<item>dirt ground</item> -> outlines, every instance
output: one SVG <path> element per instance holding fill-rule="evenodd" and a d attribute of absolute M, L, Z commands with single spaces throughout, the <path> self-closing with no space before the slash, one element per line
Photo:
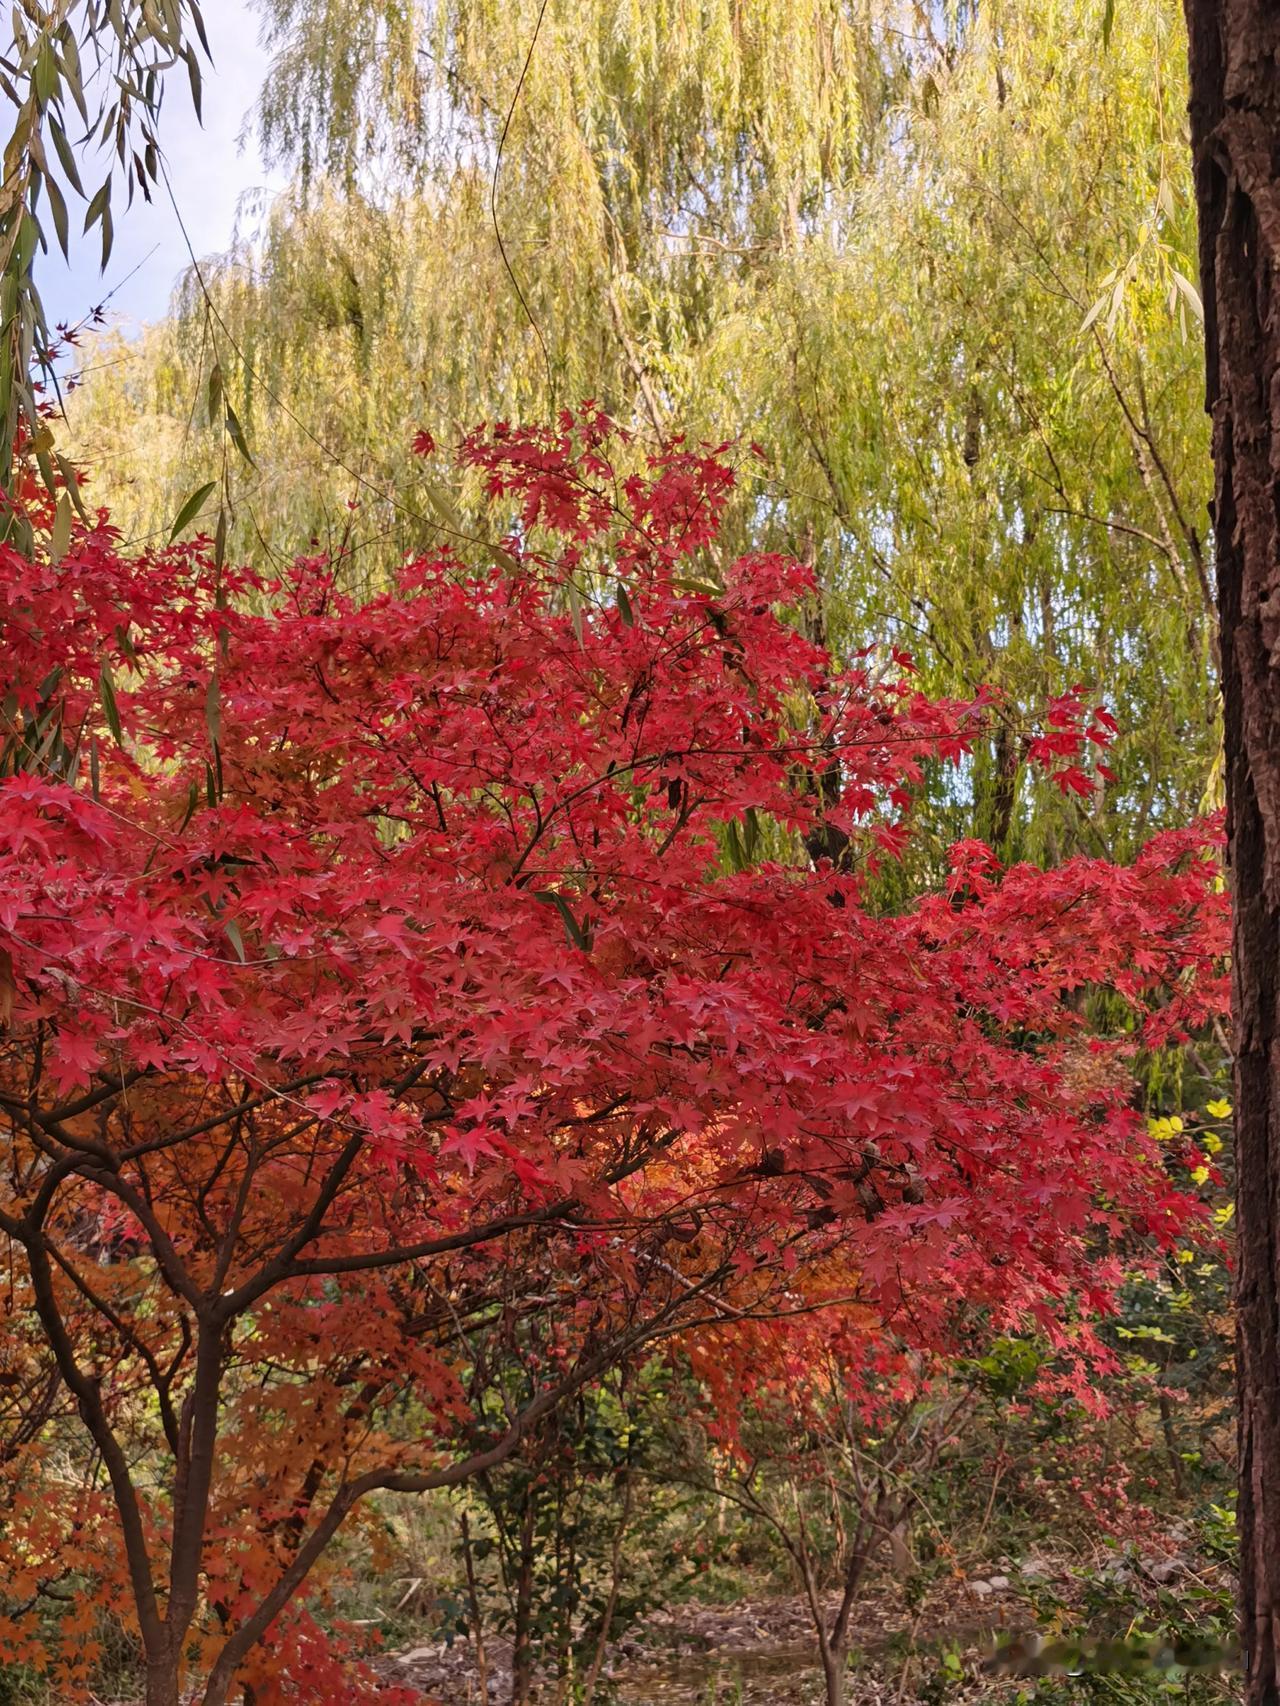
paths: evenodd
<path fill-rule="evenodd" d="M 600 1677 L 628 1706 L 806 1706 L 823 1698 L 810 1613 L 802 1597 L 752 1600 L 725 1607 L 682 1605 L 654 1613 L 608 1650 Z M 866 1594 L 858 1614 L 853 1642 L 862 1660 L 850 1675 L 849 1706 L 921 1706 L 915 1684 L 934 1672 L 938 1647 L 951 1648 L 986 1696 L 1003 1691 L 993 1676 L 981 1674 L 982 1661 L 1026 1624 L 1025 1608 L 1007 1586 L 993 1588 L 984 1580 L 976 1589 L 958 1582 L 929 1595 L 914 1614 L 904 1614 L 900 1590 Z M 377 1667 L 390 1681 L 420 1689 L 425 1700 L 445 1706 L 480 1706 L 484 1699 L 473 1644 L 466 1639 L 417 1647 L 382 1659 Z M 491 1640 L 485 1653 L 489 1701 L 505 1701 L 510 1687 L 510 1642 Z M 557 1690 L 550 1684 L 540 1698 L 554 1704 Z"/>
<path fill-rule="evenodd" d="M 1084 1568 L 1066 1559 L 1023 1558 L 1019 1567 L 994 1565 L 979 1575 L 939 1579 L 910 1608 L 901 1583 L 889 1579 L 865 1592 L 855 1612 L 847 1706 L 962 1706 L 979 1698 L 994 1702 L 1017 1693 L 1026 1675 L 1078 1675 L 1078 1668 L 1112 1670 L 1175 1663 L 1203 1671 L 1211 1686 L 1197 1699 L 1232 1700 L 1231 1651 L 1211 1644 L 1197 1654 L 1184 1633 L 1177 1650 L 1157 1639 L 1149 1648 L 1130 1632 L 1163 1628 L 1171 1603 L 1229 1606 L 1232 1584 L 1222 1565 L 1172 1549 L 1152 1557 L 1113 1554 Z M 632 1706 L 815 1706 L 824 1698 L 809 1607 L 801 1597 L 761 1597 L 723 1606 L 686 1603 L 653 1612 L 606 1650 L 594 1706 L 613 1700 Z M 511 1643 L 495 1638 L 486 1643 L 484 1684 L 471 1640 L 455 1639 L 383 1655 L 376 1666 L 389 1683 L 417 1690 L 425 1706 L 498 1706 L 510 1697 Z M 1059 1627 L 1037 1630 L 1029 1601 L 1037 1598 L 1060 1609 Z M 1077 1646 L 1060 1632 L 1092 1625 L 1102 1641 Z M 539 1706 L 561 1706 L 564 1696 L 551 1681 L 538 1694 Z M 1100 1628 L 1094 1616 L 1100 1597 L 1112 1605 Z"/>

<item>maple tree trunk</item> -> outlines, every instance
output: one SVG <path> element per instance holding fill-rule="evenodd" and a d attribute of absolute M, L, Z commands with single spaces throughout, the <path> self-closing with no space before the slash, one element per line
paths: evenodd
<path fill-rule="evenodd" d="M 148 1663 L 146 1675 L 145 1706 L 180 1706 L 178 1666 L 175 1660 L 167 1658 Z"/>
<path fill-rule="evenodd" d="M 1229 865 L 1232 884 L 1238 1260 L 1236 1297 L 1239 1400 L 1241 1615 L 1245 1706 L 1280 1706 L 1277 1662 L 1280 1628 L 1280 1142 L 1280 498 L 1280 9 L 1264 0 L 1186 0 L 1191 74 L 1191 116 L 1206 332 L 1207 406 L 1213 420 L 1216 547 L 1222 659 Z"/>
<path fill-rule="evenodd" d="M 821 1653 L 827 1706 L 845 1706 L 846 1690 L 846 1670 L 847 1654 L 843 1642 L 833 1646 L 824 1645 Z"/>
<path fill-rule="evenodd" d="M 532 1684 L 532 1651 L 533 1581 L 535 1558 L 534 1538 L 535 1510 L 531 1499 L 522 1521 L 516 1592 L 516 1604 L 511 1701 L 512 1706 L 528 1706 Z"/>

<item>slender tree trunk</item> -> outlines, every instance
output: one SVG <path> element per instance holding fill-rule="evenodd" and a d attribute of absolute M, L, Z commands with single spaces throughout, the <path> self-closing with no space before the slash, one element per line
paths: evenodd
<path fill-rule="evenodd" d="M 1190 42 L 1191 112 L 1206 336 L 1207 405 L 1213 421 L 1215 476 L 1214 521 L 1222 660 L 1229 859 L 1234 911 L 1233 948 L 1238 1252 L 1237 1301 L 1242 1642 L 1245 1670 L 1244 1706 L 1280 1706 L 1280 1202 L 1280 585 L 1280 7 L 1272 0 L 1185 0 Z"/>
<path fill-rule="evenodd" d="M 528 1706 L 532 1685 L 532 1645 L 533 1581 L 535 1561 L 534 1535 L 536 1511 L 531 1497 L 522 1520 L 516 1594 L 516 1604 L 511 1701 L 513 1706 Z"/>
<path fill-rule="evenodd" d="M 844 1642 L 839 1642 L 833 1645 L 824 1642 L 821 1653 L 827 1706 L 845 1706 L 846 1692 L 847 1650 Z"/>
<path fill-rule="evenodd" d="M 487 1658 L 481 1608 L 467 1513 L 463 1511 L 461 1518 L 461 1534 L 466 1573 L 479 1697 L 483 1706 L 487 1706 L 489 1695 Z"/>
<path fill-rule="evenodd" d="M 622 1584 L 623 1571 L 622 1562 L 623 1545 L 627 1535 L 632 1503 L 633 1483 L 629 1471 L 626 1476 L 621 1512 L 612 1544 L 610 1586 L 606 1603 L 601 1617 L 593 1656 L 582 1694 L 580 1706 L 591 1706 L 605 1657 Z"/>

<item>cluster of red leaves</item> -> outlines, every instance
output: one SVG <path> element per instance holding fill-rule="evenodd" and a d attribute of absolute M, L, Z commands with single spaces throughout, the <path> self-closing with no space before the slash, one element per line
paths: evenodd
<path fill-rule="evenodd" d="M 480 431 L 461 450 L 509 517 L 506 538 L 475 563 L 447 550 L 407 565 L 397 589 L 357 607 L 340 593 L 340 566 L 305 560 L 276 583 L 216 568 L 203 544 L 128 557 L 104 519 L 52 565 L 0 547 L 5 745 L 0 790 L 0 1112 L 7 1145 L 0 1222 L 35 1330 L 0 1336 L 0 1367 L 56 1340 L 53 1373 L 102 1441 L 139 1425 L 139 1393 L 156 1414 L 144 1491 L 121 1467 L 114 1496 L 146 1508 L 138 1539 L 119 1542 L 148 1652 L 185 1615 L 206 1665 L 261 1606 L 273 1613 L 254 1677 L 261 1700 L 318 1698 L 311 1624 L 276 1620 L 312 1537 L 371 1487 L 433 1483 L 467 1410 L 468 1332 L 553 1302 L 567 1342 L 556 1376 L 565 1388 L 656 1337 L 714 1322 L 730 1361 L 750 1319 L 839 1297 L 919 1346 L 944 1346 L 967 1310 L 1063 1333 L 1068 1313 L 1103 1309 L 1136 1244 L 1168 1245 L 1193 1215 L 1128 1105 L 1125 1051 L 1174 1038 L 1222 1006 L 1223 905 L 1205 832 L 1163 837 L 1127 869 L 1094 860 L 1002 871 L 979 845 L 956 848 L 949 879 L 902 916 L 867 905 L 865 871 L 902 844 L 927 760 L 960 760 L 986 727 L 987 703 L 925 700 L 904 661 L 839 663 L 790 619 L 814 594 L 807 569 L 771 553 L 710 567 L 733 472 L 723 454 L 672 443 L 639 476 L 615 476 L 607 419 L 591 408 L 553 429 Z M 1030 754 L 1077 784 L 1106 716 L 1077 694 L 1055 705 Z M 1074 995 L 1093 984 L 1114 989 L 1133 1019 L 1114 1041 L 1090 1036 Z M 217 1440 L 202 1506 L 188 1485 L 201 1404 L 214 1404 Z M 193 1531 L 200 1607 L 164 1575 L 190 1556 Z"/>

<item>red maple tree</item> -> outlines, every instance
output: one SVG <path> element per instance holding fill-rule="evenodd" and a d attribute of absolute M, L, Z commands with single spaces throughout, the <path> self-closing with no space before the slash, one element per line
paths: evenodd
<path fill-rule="evenodd" d="M 903 657 L 836 659 L 789 617 L 814 596 L 807 569 L 771 553 L 716 566 L 716 528 L 735 476 L 725 452 L 672 443 L 628 477 L 614 471 L 611 422 L 590 406 L 551 429 L 479 431 L 461 447 L 510 529 L 500 546 L 441 551 L 407 564 L 396 589 L 359 606 L 341 594 L 341 565 L 303 559 L 276 582 L 219 566 L 207 541 L 129 555 L 103 516 L 31 558 L 0 544 L 4 737 L 0 776 L 0 1231 L 9 1275 L 0 1330 L 0 1651 L 86 1688 L 99 1610 L 132 1628 L 145 1656 L 147 1706 L 174 1706 L 191 1676 L 208 1706 L 247 1684 L 260 1702 L 355 1698 L 305 1601 L 336 1531 L 371 1491 L 449 1486 L 502 1459 L 564 1397 L 643 1346 L 708 1329 L 723 1338 L 727 1395 L 735 1330 L 845 1300 L 919 1347 L 946 1345 L 965 1309 L 1046 1332 L 1085 1367 L 1089 1328 L 1138 1248 L 1168 1246 L 1194 1214 L 1131 1107 L 1126 1055 L 1176 1037 L 1220 1007 L 1223 903 L 1204 831 L 1162 837 L 1128 869 L 1093 860 L 1001 872 L 985 847 L 961 845 L 937 890 L 896 916 L 871 904 L 869 874 L 903 847 L 926 762 L 962 761 L 993 707 L 923 698 Z M 556 1353 L 502 1430 L 465 1454 L 469 1346 L 534 1311 L 556 1319 Z M 1109 725 L 1078 692 L 1057 702 L 1027 755 L 1088 792 Z M 1076 996 L 1091 985 L 1114 991 L 1115 1035 L 1089 1029 Z M 55 527 L 32 492 L 38 538 Z"/>

